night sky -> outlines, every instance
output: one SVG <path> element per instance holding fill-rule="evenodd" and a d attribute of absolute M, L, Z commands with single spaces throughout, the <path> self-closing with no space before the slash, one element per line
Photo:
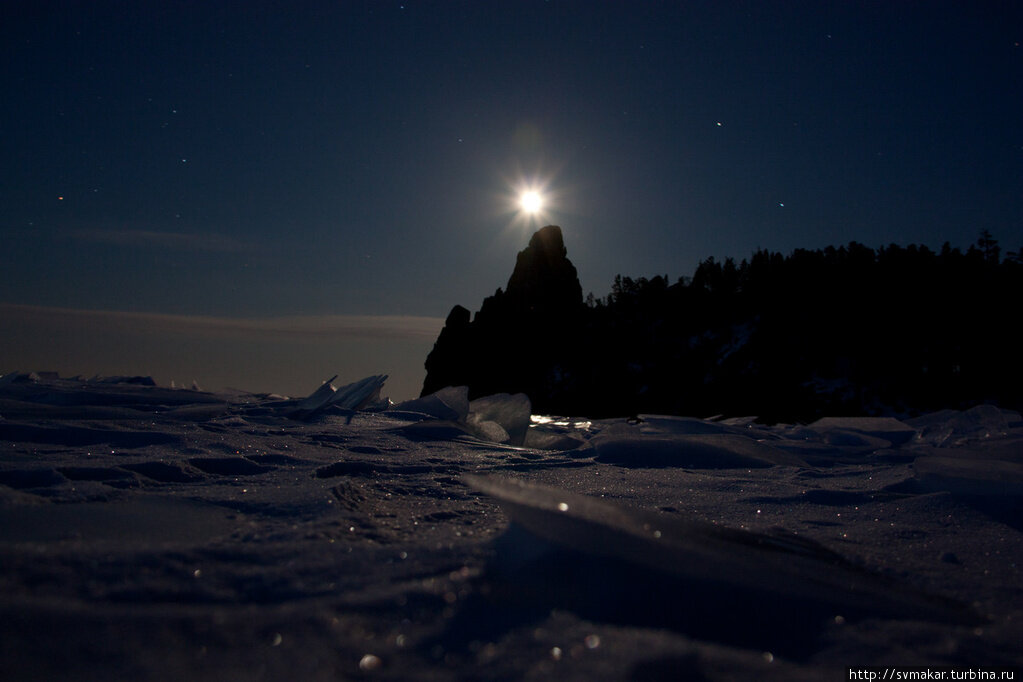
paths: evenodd
<path fill-rule="evenodd" d="M 699 260 L 850 242 L 969 246 L 985 228 L 1009 251 L 1023 246 L 1023 2 L 489 2 L 39 2 L 4 2 L 0 15 L 2 61 L 0 213 L 3 247 L 0 304 L 228 318 L 341 315 L 444 316 L 456 302 L 473 310 L 509 278 L 516 253 L 542 223 L 560 224 L 585 292 L 608 294 L 614 276 L 690 275 Z M 544 214 L 527 218 L 517 211 L 516 194 L 529 185 L 546 194 Z"/>

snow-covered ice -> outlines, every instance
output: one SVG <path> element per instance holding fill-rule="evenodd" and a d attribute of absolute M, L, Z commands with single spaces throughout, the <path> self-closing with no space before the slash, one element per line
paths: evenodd
<path fill-rule="evenodd" d="M 0 376 L 0 679 L 434 679 L 844 679 L 846 666 L 1020 666 L 1023 661 L 1023 419 L 987 405 L 902 420 L 833 417 L 810 424 L 766 426 L 751 418 L 705 420 L 656 415 L 601 420 L 533 417 L 515 395 L 470 401 L 463 387 L 393 406 L 380 399 L 384 376 L 369 377 L 334 390 L 329 382 L 302 398 L 152 387 L 134 379 L 64 379 L 40 374 Z"/>

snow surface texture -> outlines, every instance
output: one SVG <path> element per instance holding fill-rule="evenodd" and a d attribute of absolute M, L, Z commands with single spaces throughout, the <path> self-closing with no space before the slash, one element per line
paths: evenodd
<path fill-rule="evenodd" d="M 396 406 L 381 399 L 381 375 L 335 389 L 329 382 L 304 399 L 162 388 L 135 378 L 87 381 L 12 374 L 0 379 L 0 679 L 331 680 L 370 677 L 382 679 L 845 679 L 845 667 L 893 665 L 1021 666 L 1023 633 L 1023 425 L 1018 415 L 987 406 L 912 419 L 830 418 L 806 425 L 762 427 L 753 418 L 708 420 L 648 415 L 630 421 L 531 417 L 525 396 L 494 396 L 470 402 L 465 388 L 452 388 Z"/>

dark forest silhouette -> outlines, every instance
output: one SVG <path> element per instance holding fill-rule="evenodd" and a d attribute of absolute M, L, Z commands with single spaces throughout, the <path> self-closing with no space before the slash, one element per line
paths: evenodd
<path fill-rule="evenodd" d="M 911 414 L 988 402 L 1015 409 L 1023 407 L 1023 375 L 1016 319 L 1023 286 L 1023 252 L 1004 257 L 989 232 L 965 252 L 946 243 L 938 253 L 919 245 L 872 248 L 853 242 L 845 246 L 781 254 L 761 249 L 744 261 L 705 259 L 691 275 L 670 284 L 667 276 L 634 279 L 618 275 L 608 296 L 584 298 L 558 227 L 549 226 L 537 232 L 519 257 L 506 289 L 487 298 L 473 321 L 466 308 L 454 307 L 427 363 L 426 394 L 448 385 L 469 385 L 471 398 L 497 392 L 525 392 L 537 412 L 597 416 L 649 413 L 755 415 L 766 421 L 804 421 L 828 414 L 858 415 Z"/>

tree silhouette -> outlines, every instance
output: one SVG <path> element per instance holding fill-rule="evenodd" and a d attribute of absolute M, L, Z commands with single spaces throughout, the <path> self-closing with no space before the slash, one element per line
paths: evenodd
<path fill-rule="evenodd" d="M 925 246 L 892 244 L 875 249 L 856 242 L 817 250 L 797 249 L 787 256 L 760 248 L 745 260 L 706 258 L 691 275 L 671 283 L 667 275 L 635 278 L 617 274 L 607 297 L 581 296 L 574 267 L 567 268 L 559 229 L 554 251 L 520 256 L 507 291 L 488 298 L 470 326 L 467 312 L 450 319 L 428 362 L 427 389 L 435 389 L 443 377 L 468 383 L 471 394 L 521 390 L 529 394 L 537 409 L 555 413 L 603 416 L 643 413 L 759 415 L 765 421 L 802 421 L 829 414 L 906 414 L 991 401 L 1015 409 L 1023 408 L 1023 372 L 1011 303 L 1023 295 L 1023 264 L 1017 251 L 1001 261 L 998 243 L 986 229 L 965 253 L 947 243 L 936 253 Z M 519 272 L 542 263 L 550 265 L 561 274 Z M 524 300 L 560 301 L 539 311 Z M 445 362 L 462 369 L 442 369 Z"/>

